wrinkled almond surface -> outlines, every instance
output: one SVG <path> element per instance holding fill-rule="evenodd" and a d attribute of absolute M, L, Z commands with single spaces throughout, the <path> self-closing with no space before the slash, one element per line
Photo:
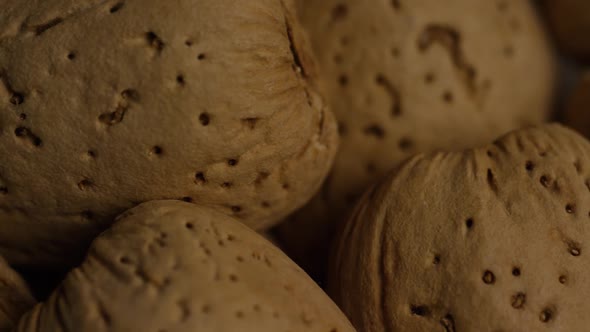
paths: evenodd
<path fill-rule="evenodd" d="M 69 274 L 63 283 L 46 302 L 36 307 L 21 320 L 18 331 L 108 332 L 147 331 L 188 332 L 264 331 L 273 332 L 303 331 L 318 332 L 350 332 L 354 331 L 343 314 L 321 289 L 292 261 L 269 242 L 233 218 L 204 208 L 178 201 L 158 201 L 143 204 L 124 213 L 111 229 L 102 234 L 93 242 L 85 262 Z"/>
<path fill-rule="evenodd" d="M 330 279 L 330 288 L 334 297 L 359 331 L 586 331 L 590 325 L 588 297 L 590 290 L 590 143 L 576 133 L 558 124 L 512 132 L 491 145 L 472 150 L 416 156 L 363 197 L 339 238 Z"/>
<path fill-rule="evenodd" d="M 267 228 L 307 201 L 319 186 L 333 159 L 337 137 L 335 123 L 313 87 L 314 65 L 290 1 L 272 0 L 248 1 L 210 0 L 44 0 L 18 1 L 0 0 L 0 214 L 0 251 L 9 262 L 24 265 L 48 265 L 70 260 L 77 253 L 82 253 L 92 237 L 107 226 L 116 215 L 140 202 L 156 199 L 181 199 L 213 208 L 236 218 L 255 229 Z"/>

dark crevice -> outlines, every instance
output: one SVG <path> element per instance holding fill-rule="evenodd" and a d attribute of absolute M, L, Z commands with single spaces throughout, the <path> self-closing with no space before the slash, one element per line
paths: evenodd
<path fill-rule="evenodd" d="M 105 325 L 105 326 L 109 327 L 112 325 L 112 321 L 111 317 L 108 312 L 106 308 L 103 304 L 99 302 L 98 308 L 99 314 L 101 318 Z"/>
<path fill-rule="evenodd" d="M 445 332 L 456 332 L 455 328 L 455 324 L 453 316 L 450 314 L 448 314 L 440 320 L 440 324 L 442 325 L 445 330 Z"/>
<path fill-rule="evenodd" d="M 61 298 L 65 301 L 58 301 L 54 307 L 55 309 L 55 315 L 57 322 L 58 326 L 64 327 L 68 325 L 66 323 L 67 319 L 65 317 L 64 309 L 68 308 L 67 307 L 68 298 L 65 294 L 65 288 L 67 287 L 61 286 L 57 289 L 58 299 L 61 294 Z"/>
<path fill-rule="evenodd" d="M 330 200 L 331 196 L 331 187 L 333 180 L 333 176 L 331 172 L 325 179 L 320 192 L 320 196 L 323 200 L 327 202 Z"/>
<path fill-rule="evenodd" d="M 93 212 L 89 210 L 84 210 L 86 211 L 82 211 L 80 215 L 85 220 L 92 220 L 94 218 L 94 214 Z"/>
<path fill-rule="evenodd" d="M 59 286 L 68 272 L 61 269 L 45 268 L 33 268 L 20 266 L 15 268 L 21 276 L 25 279 L 31 290 L 35 298 L 40 301 L 46 301 L 52 293 L 61 293 L 65 303 L 69 303 L 70 298 L 67 294 L 65 290 L 59 290 Z"/>
<path fill-rule="evenodd" d="M 319 136 L 322 137 L 324 132 L 324 126 L 326 117 L 325 116 L 325 110 L 323 107 L 320 111 L 320 117 L 318 125 L 319 128 L 318 133 Z"/>
<path fill-rule="evenodd" d="M 498 189 L 496 180 L 494 175 L 491 169 L 488 169 L 487 172 L 487 182 L 489 186 L 494 193 L 497 193 Z"/>
<path fill-rule="evenodd" d="M 294 64 L 294 68 L 296 71 L 300 71 L 300 72 L 303 77 L 307 77 L 307 74 L 301 60 L 301 58 L 298 51 L 297 51 L 291 25 L 287 19 L 285 17 L 285 22 L 287 34 L 289 41 L 289 45 L 291 53 L 293 58 Z"/>
<path fill-rule="evenodd" d="M 306 87 L 304 90 L 308 106 L 312 107 L 313 105 L 313 103 L 310 92 L 309 91 Z"/>
<path fill-rule="evenodd" d="M 41 35 L 47 31 L 57 26 L 63 22 L 63 18 L 59 17 L 56 17 L 44 23 L 37 25 L 31 27 L 30 29 L 34 32 L 36 36 L 40 36 Z"/>
<path fill-rule="evenodd" d="M 387 299 L 385 295 L 389 290 L 391 285 L 389 277 L 392 273 L 388 269 L 392 268 L 391 262 L 389 254 L 394 254 L 395 256 L 396 250 L 384 231 L 382 226 L 380 230 L 381 235 L 379 247 L 383 250 L 378 250 L 377 257 L 379 263 L 378 270 L 381 288 L 381 291 L 379 295 L 380 309 L 380 322 L 382 322 L 383 332 L 392 332 L 393 330 L 390 324 L 394 321 L 392 318 L 392 314 L 390 310 L 388 310 Z"/>
<path fill-rule="evenodd" d="M 388 93 L 392 100 L 392 104 L 391 113 L 392 116 L 396 117 L 400 116 L 402 112 L 401 107 L 401 97 L 398 89 L 384 76 L 384 75 L 380 74 L 376 76 L 376 81 L 377 85 L 381 86 Z"/>

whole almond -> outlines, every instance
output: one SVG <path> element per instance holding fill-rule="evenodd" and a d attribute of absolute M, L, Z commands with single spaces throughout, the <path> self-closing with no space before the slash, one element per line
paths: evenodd
<path fill-rule="evenodd" d="M 354 332 L 353 328 L 339 309 L 307 275 L 276 247 L 232 217 L 204 208 L 178 201 L 156 201 L 143 204 L 124 213 L 113 226 L 94 241 L 82 266 L 71 271 L 62 284 L 46 302 L 36 307 L 21 320 L 17 331 L 109 332 L 148 331 L 186 332 L 267 331 Z"/>
<path fill-rule="evenodd" d="M 78 260 L 94 236 L 107 227 L 116 215 L 141 202 L 157 199 L 177 199 L 204 205 L 233 216 L 255 230 L 269 227 L 306 202 L 319 187 L 330 166 L 336 150 L 336 124 L 314 88 L 315 68 L 303 32 L 295 16 L 292 1 L 270 0 L 251 1 L 203 0 L 162 1 L 158 0 L 33 0 L 4 2 L 0 15 L 0 252 L 9 262 L 34 267 L 68 263 Z"/>
<path fill-rule="evenodd" d="M 574 132 L 559 125 L 548 125 L 514 132 L 485 147 L 457 152 L 420 155 L 410 160 L 365 195 L 338 239 L 330 279 L 330 288 L 334 298 L 359 331 L 575 331 L 585 331 L 590 324 L 588 300 L 590 265 L 589 255 L 590 231 L 590 143 Z"/>

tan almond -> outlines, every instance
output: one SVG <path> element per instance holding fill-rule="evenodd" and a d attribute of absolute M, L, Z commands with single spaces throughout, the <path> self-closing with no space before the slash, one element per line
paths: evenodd
<path fill-rule="evenodd" d="M 0 13 L 0 171 L 0 251 L 10 263 L 35 266 L 62 264 L 74 261 L 97 233 L 108 226 L 116 215 L 141 202 L 157 199 L 180 199 L 210 207 L 237 218 L 254 229 L 268 228 L 310 199 L 328 171 L 336 149 L 336 123 L 314 88 L 315 69 L 303 32 L 298 23 L 291 1 L 271 0 L 250 1 L 206 0 L 163 1 L 159 0 L 33 0 L 5 2 Z"/>
<path fill-rule="evenodd" d="M 416 156 L 365 195 L 338 239 L 330 279 L 330 288 L 334 298 L 359 331 L 464 331 L 585 331 L 590 324 L 588 300 L 590 265 L 590 142 L 571 130 L 559 125 L 549 125 L 513 132 L 486 146 L 461 152 L 439 153 Z"/>
<path fill-rule="evenodd" d="M 17 331 L 110 332 L 145 331 L 193 332 L 255 331 L 260 332 L 292 331 L 327 332 L 354 332 L 353 328 L 339 309 L 307 275 L 276 247 L 232 217 L 204 208 L 178 201 L 156 201 L 143 204 L 124 213 L 114 225 L 94 241 L 83 264 L 70 272 L 63 283 L 45 303 L 38 306 L 21 320 Z"/>

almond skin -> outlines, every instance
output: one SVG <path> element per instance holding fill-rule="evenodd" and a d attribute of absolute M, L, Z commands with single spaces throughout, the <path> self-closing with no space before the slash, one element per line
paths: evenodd
<path fill-rule="evenodd" d="M 386 178 L 382 183 L 366 193 L 338 238 L 333 258 L 329 286 L 331 294 L 359 331 L 539 331 L 544 330 L 567 331 L 584 331 L 590 324 L 588 295 L 590 290 L 587 280 L 590 268 L 588 247 L 590 243 L 590 142 L 571 130 L 559 125 L 547 125 L 510 133 L 492 144 L 461 152 L 438 153 L 416 156 Z"/>
<path fill-rule="evenodd" d="M 268 228 L 308 201 L 318 188 L 331 165 L 337 146 L 336 123 L 315 89 L 315 65 L 291 1 L 270 0 L 252 1 L 208 0 L 128 0 L 120 1 L 34 0 L 7 2 L 0 13 L 0 163 L 0 251 L 10 263 L 35 267 L 54 266 L 78 261 L 93 237 L 108 226 L 115 216 L 141 202 L 157 199 L 177 199 L 200 204 L 233 216 L 254 229 Z"/>
<path fill-rule="evenodd" d="M 329 298 L 307 275 L 276 247 L 259 235 L 231 217 L 209 209 L 178 201 L 155 201 L 142 204 L 124 213 L 113 226 L 94 241 L 82 266 L 71 271 L 62 284 L 47 301 L 30 312 L 20 322 L 17 331 L 110 332 L 143 331 L 158 331 L 181 332 L 268 331 L 355 332 L 343 314 Z"/>

